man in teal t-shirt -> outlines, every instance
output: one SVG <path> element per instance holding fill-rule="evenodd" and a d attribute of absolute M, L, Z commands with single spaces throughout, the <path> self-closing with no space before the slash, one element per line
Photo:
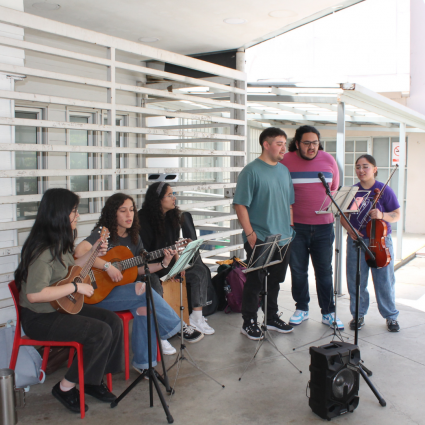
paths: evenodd
<path fill-rule="evenodd" d="M 280 282 L 284 282 L 289 259 L 289 244 L 293 235 L 292 209 L 291 205 L 295 202 L 294 197 L 294 191 L 290 174 L 287 168 L 278 162 L 283 159 L 286 148 L 286 142 L 287 136 L 283 130 L 271 127 L 262 132 L 259 139 L 262 150 L 262 154 L 243 169 L 239 176 L 233 202 L 236 213 L 243 229 L 243 237 L 248 261 L 250 260 L 255 246 L 264 243 L 265 237 L 276 234 L 281 234 L 279 245 L 288 247 L 282 249 L 282 253 L 286 252 L 284 261 L 268 268 L 269 273 L 268 280 L 267 320 L 267 328 L 282 333 L 289 333 L 294 329 L 279 318 L 277 301 L 280 288 Z M 263 287 L 264 273 L 254 272 L 246 273 L 246 282 L 244 288 L 242 302 L 242 314 L 244 321 L 241 332 L 250 339 L 259 340 L 264 336 L 257 324 L 257 315 L 259 295 Z M 273 260 L 280 259 L 280 253 L 276 251 Z M 254 260 L 259 250 L 255 249 Z"/>

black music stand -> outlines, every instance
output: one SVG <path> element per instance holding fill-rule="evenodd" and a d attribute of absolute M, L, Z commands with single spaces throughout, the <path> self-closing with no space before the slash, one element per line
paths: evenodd
<path fill-rule="evenodd" d="M 267 281 L 269 273 L 268 268 L 282 262 L 287 252 L 291 238 L 281 239 L 281 234 L 279 234 L 266 237 L 264 244 L 260 244 L 255 246 L 250 259 L 248 261 L 248 268 L 242 271 L 245 273 L 258 272 L 260 280 L 263 277 L 263 287 L 262 298 L 264 305 L 264 313 L 263 322 L 261 326 L 261 333 L 254 353 L 239 379 L 240 381 L 248 368 L 254 360 L 265 341 L 267 341 L 296 369 L 301 373 L 302 373 L 287 357 L 287 356 L 280 351 L 267 328 L 267 308 L 268 288 Z M 272 261 L 276 250 L 281 254 L 278 260 Z M 284 240 L 287 242 L 283 247 L 279 247 L 278 243 Z M 254 260 L 257 249 L 258 258 Z"/>
<path fill-rule="evenodd" d="M 147 323 L 149 363 L 149 368 L 133 381 L 133 382 L 116 400 L 111 403 L 111 408 L 116 407 L 121 400 L 146 376 L 149 376 L 150 407 L 153 407 L 153 385 L 154 385 L 166 415 L 168 423 L 173 423 L 174 421 L 159 385 L 160 381 L 165 387 L 167 393 L 172 393 L 175 391 L 170 387 L 161 344 L 157 341 L 161 355 L 161 361 L 163 373 L 163 376 L 159 375 L 152 365 L 152 344 L 151 321 L 151 308 L 155 327 L 155 331 L 158 338 L 160 334 L 158 324 L 153 296 L 152 297 L 151 275 L 148 264 L 149 258 L 149 253 L 143 250 L 141 256 L 144 260 L 143 264 L 145 272 L 146 284 Z"/>
<path fill-rule="evenodd" d="M 184 342 L 183 331 L 183 313 L 184 309 L 183 302 L 183 278 L 181 273 L 192 266 L 189 263 L 204 242 L 202 238 L 189 243 L 177 261 L 167 275 L 161 278 L 162 281 L 172 279 L 179 274 L 180 290 L 180 320 L 181 324 L 180 335 L 180 347 L 177 353 L 176 358 L 172 365 L 166 370 L 168 371 L 176 365 L 177 365 L 177 370 L 173 385 L 174 389 L 176 384 L 182 363 L 185 360 L 191 365 L 201 372 L 206 376 L 224 388 L 226 387 L 220 383 L 203 370 L 200 368 L 187 349 Z M 170 401 L 171 399 L 174 391 L 170 393 Z"/>

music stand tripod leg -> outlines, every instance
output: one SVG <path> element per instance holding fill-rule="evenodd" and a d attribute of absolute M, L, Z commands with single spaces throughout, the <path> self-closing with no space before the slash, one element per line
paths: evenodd
<path fill-rule="evenodd" d="M 148 264 L 148 257 L 144 256 L 144 264 L 146 280 L 146 293 L 147 315 L 148 352 L 148 356 L 149 367 L 147 372 L 140 375 L 115 401 L 111 403 L 111 408 L 116 407 L 121 400 L 147 375 L 149 376 L 150 407 L 153 407 L 153 387 L 154 385 L 167 418 L 168 423 L 173 423 L 174 420 L 166 403 L 160 387 L 156 372 L 152 365 L 152 342 L 151 319 L 151 308 L 157 337 L 159 338 L 159 329 L 154 302 L 152 294 L 152 289 Z M 161 345 L 159 345 L 161 355 L 163 371 L 164 375 L 162 379 L 165 385 L 167 392 L 172 392 L 171 386 L 169 386 L 167 373 L 165 366 Z"/>
<path fill-rule="evenodd" d="M 172 365 L 168 369 L 168 371 L 176 365 L 177 365 L 177 369 L 176 374 L 173 385 L 174 389 L 176 388 L 176 384 L 183 360 L 185 360 L 190 364 L 201 372 L 208 377 L 224 388 L 226 387 L 220 383 L 199 367 L 194 360 L 190 354 L 184 342 L 183 329 L 183 313 L 184 309 L 183 300 L 183 278 L 180 272 L 179 282 L 180 280 L 180 312 L 181 330 L 181 334 L 180 336 L 181 340 L 180 347 L 176 356 L 176 358 Z M 170 395 L 170 400 L 171 400 L 174 390 Z M 185 356 L 185 352 L 186 353 L 188 357 Z"/>

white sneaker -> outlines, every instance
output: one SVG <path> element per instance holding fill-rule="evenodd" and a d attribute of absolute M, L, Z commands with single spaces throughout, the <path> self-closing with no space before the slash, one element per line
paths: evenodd
<path fill-rule="evenodd" d="M 203 316 L 202 315 L 201 320 L 196 320 L 192 313 L 189 317 L 191 326 L 192 326 L 199 331 L 206 335 L 211 335 L 215 333 L 215 330 L 207 324 L 207 319 Z"/>
<path fill-rule="evenodd" d="M 176 353 L 176 349 L 167 341 L 169 340 L 161 340 L 162 350 L 163 354 L 166 355 L 172 355 Z"/>

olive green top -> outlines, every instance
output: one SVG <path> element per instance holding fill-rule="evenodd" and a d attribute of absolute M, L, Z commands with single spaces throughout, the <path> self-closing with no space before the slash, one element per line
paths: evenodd
<path fill-rule="evenodd" d="M 53 256 L 48 248 L 29 266 L 28 272 L 27 281 L 22 283 L 20 294 L 20 305 L 37 313 L 50 313 L 56 311 L 51 305 L 50 302 L 32 303 L 27 299 L 27 294 L 37 293 L 41 292 L 44 288 L 49 286 L 64 278 L 68 272 L 68 267 L 75 264 L 74 259 L 71 253 L 62 254 L 62 259 L 65 265 L 65 267 L 60 263 L 59 259 L 53 260 Z"/>

